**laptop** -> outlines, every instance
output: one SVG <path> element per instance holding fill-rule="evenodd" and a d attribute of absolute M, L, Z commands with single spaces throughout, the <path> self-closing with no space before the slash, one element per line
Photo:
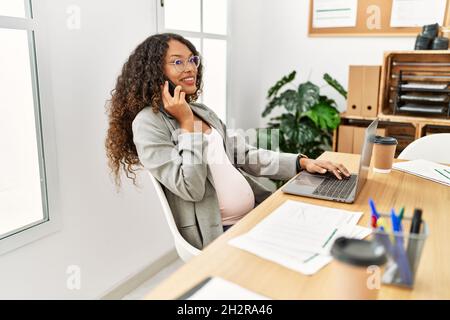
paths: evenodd
<path fill-rule="evenodd" d="M 341 180 L 337 179 L 332 173 L 320 174 L 316 174 L 303 171 L 281 189 L 282 191 L 286 193 L 334 201 L 349 203 L 353 203 L 366 181 L 369 169 L 373 146 L 373 142 L 378 124 L 378 119 L 375 119 L 368 127 L 365 131 L 364 143 L 362 149 L 359 167 L 358 174 L 353 174 L 349 177 Z"/>

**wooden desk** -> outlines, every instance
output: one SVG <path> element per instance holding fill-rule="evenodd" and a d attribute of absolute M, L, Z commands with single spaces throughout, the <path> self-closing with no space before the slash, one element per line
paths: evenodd
<path fill-rule="evenodd" d="M 306 276 L 227 244 L 228 240 L 246 232 L 288 199 L 365 213 L 358 224 L 367 226 L 370 214 L 368 203 L 369 196 L 373 198 L 377 204 L 377 209 L 382 212 L 389 212 L 391 207 L 406 206 L 405 217 L 411 217 L 414 206 L 422 208 L 424 213 L 424 219 L 429 225 L 430 234 L 424 248 L 416 279 L 415 289 L 411 290 L 390 286 L 382 286 L 379 299 L 450 299 L 450 188 L 418 177 L 393 170 L 390 174 L 375 174 L 371 171 L 366 184 L 354 204 L 346 204 L 284 194 L 278 190 L 239 222 L 211 244 L 199 255 L 183 266 L 146 296 L 146 299 L 174 299 L 208 276 L 219 276 L 265 296 L 276 299 L 322 299 L 331 298 L 327 289 L 333 278 L 334 263 L 329 264 L 313 276 Z M 352 154 L 326 152 L 319 158 L 343 163 L 352 172 L 357 172 L 359 156 Z"/>

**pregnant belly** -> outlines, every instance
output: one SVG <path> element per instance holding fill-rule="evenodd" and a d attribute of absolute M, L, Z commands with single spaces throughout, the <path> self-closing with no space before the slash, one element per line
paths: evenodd
<path fill-rule="evenodd" d="M 224 163 L 222 164 L 211 164 L 210 167 L 211 173 L 213 178 L 223 222 L 226 224 L 232 224 L 253 209 L 254 205 L 254 195 L 252 190 L 246 179 L 244 177 L 231 163 Z"/>

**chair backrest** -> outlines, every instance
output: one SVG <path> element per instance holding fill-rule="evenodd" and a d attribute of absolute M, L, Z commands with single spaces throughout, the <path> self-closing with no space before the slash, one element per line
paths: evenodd
<path fill-rule="evenodd" d="M 439 134 L 434 134 L 423 137 L 414 141 L 410 144 L 402 151 L 398 157 L 398 159 L 410 160 L 423 159 L 435 162 L 450 164 L 450 133 L 441 133 Z"/>
<path fill-rule="evenodd" d="M 177 252 L 181 259 L 186 262 L 196 255 L 200 254 L 201 251 L 196 248 L 187 242 L 182 236 L 179 231 L 177 227 L 170 207 L 164 192 L 159 182 L 154 178 L 149 171 L 150 178 L 154 186 L 159 199 L 163 209 L 164 214 L 170 230 L 172 234 Z"/>

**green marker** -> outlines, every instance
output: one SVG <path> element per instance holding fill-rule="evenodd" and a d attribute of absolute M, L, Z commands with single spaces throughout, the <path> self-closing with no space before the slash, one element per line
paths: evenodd
<path fill-rule="evenodd" d="M 404 215 L 405 207 L 403 206 L 400 211 L 399 216 L 399 220 L 401 221 L 402 220 Z"/>

